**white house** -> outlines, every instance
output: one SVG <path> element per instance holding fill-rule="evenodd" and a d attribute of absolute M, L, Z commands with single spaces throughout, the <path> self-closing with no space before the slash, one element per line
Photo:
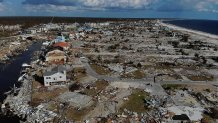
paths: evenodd
<path fill-rule="evenodd" d="M 48 86 L 57 85 L 65 83 L 67 79 L 66 76 L 66 70 L 63 66 L 59 66 L 54 68 L 50 70 L 48 70 L 46 71 L 43 76 L 44 76 L 44 86 Z"/>
<path fill-rule="evenodd" d="M 29 34 L 36 34 L 37 33 L 37 29 L 35 28 L 30 28 L 24 31 L 26 32 L 24 33 Z"/>
<path fill-rule="evenodd" d="M 38 33 L 43 32 L 48 32 L 48 29 L 44 26 L 39 26 L 38 28 L 37 26 L 37 31 Z"/>

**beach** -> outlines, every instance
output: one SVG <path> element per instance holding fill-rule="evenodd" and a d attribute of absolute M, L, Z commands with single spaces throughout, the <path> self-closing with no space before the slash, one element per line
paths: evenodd
<path fill-rule="evenodd" d="M 164 23 L 163 21 L 159 21 L 159 24 L 163 26 L 165 26 L 171 29 L 176 30 L 182 31 L 186 33 L 190 33 L 199 35 L 210 38 L 218 40 L 216 39 L 218 39 L 218 35 L 216 35 L 204 32 L 196 30 L 190 29 L 185 28 L 177 26 L 172 24 Z"/>

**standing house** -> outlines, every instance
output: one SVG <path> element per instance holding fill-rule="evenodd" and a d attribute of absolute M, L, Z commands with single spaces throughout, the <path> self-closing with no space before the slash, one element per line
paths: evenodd
<path fill-rule="evenodd" d="M 56 67 L 50 70 L 44 72 L 44 76 L 43 74 L 44 80 L 44 86 L 60 85 L 61 84 L 65 83 L 67 79 L 66 76 L 66 70 L 63 66 L 59 66 L 57 67 Z"/>

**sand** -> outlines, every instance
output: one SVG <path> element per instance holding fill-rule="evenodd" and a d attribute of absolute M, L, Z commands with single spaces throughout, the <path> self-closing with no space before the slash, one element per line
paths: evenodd
<path fill-rule="evenodd" d="M 159 21 L 159 24 L 163 26 L 165 26 L 171 29 L 176 30 L 183 31 L 184 32 L 191 33 L 203 36 L 215 39 L 218 39 L 218 35 L 211 34 L 204 32 L 191 29 L 189 29 L 181 27 L 166 23 Z"/>

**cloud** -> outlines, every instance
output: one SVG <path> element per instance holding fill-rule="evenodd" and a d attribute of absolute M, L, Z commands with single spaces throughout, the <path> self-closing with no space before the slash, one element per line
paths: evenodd
<path fill-rule="evenodd" d="M 54 13 L 58 11 L 64 11 L 62 12 L 67 11 L 71 11 L 76 10 L 76 7 L 72 6 L 57 5 L 47 4 L 41 4 L 39 5 L 27 5 L 26 4 L 25 9 L 32 12 L 40 12 L 42 11 L 47 12 Z"/>
<path fill-rule="evenodd" d="M 37 6 L 44 5 L 66 6 L 70 6 L 78 9 L 82 9 L 99 10 L 104 10 L 119 9 L 146 9 L 150 8 L 151 5 L 158 1 L 159 0 L 26 0 L 22 3 L 25 5 L 33 5 Z"/>
<path fill-rule="evenodd" d="M 84 6 L 91 7 L 108 8 L 107 9 L 113 8 L 128 9 L 146 9 L 150 8 L 153 4 L 157 2 L 159 0 L 82 0 L 82 3 Z"/>
<path fill-rule="evenodd" d="M 47 5 L 45 4 L 52 5 L 58 5 L 73 6 L 74 4 L 75 3 L 70 0 L 26 0 L 22 3 L 24 4 L 33 5 Z"/>
<path fill-rule="evenodd" d="M 168 12 L 189 11 L 200 11 L 217 12 L 218 10 L 218 0 L 25 0 L 23 3 L 28 10 L 31 11 L 37 11 L 35 10 L 43 11 L 43 10 L 48 12 L 59 11 L 64 11 L 83 10 L 133 10 L 141 9 L 146 10 L 163 11 Z M 35 9 L 31 9 L 31 8 L 31 7 Z"/>
<path fill-rule="evenodd" d="M 205 1 L 200 1 L 195 7 L 198 11 L 202 11 L 209 12 L 218 13 L 218 1 L 216 0 L 207 0 Z"/>

